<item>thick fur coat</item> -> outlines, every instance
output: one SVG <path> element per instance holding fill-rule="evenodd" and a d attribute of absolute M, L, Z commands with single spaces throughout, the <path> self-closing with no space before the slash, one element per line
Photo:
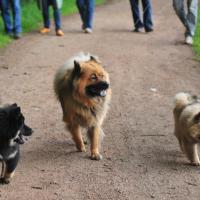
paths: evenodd
<path fill-rule="evenodd" d="M 102 124 L 107 112 L 109 103 L 110 101 L 111 93 L 109 77 L 108 73 L 105 71 L 97 57 L 92 56 L 88 54 L 81 53 L 67 61 L 65 65 L 60 68 L 57 72 L 55 76 L 54 83 L 54 89 L 57 97 L 61 104 L 62 109 L 63 113 L 63 120 L 66 124 L 68 129 L 72 135 L 74 141 L 78 150 L 81 151 L 85 151 L 85 147 L 83 141 L 81 131 L 81 127 L 86 128 L 90 139 L 91 139 L 91 158 L 97 160 L 101 159 L 101 156 L 99 152 L 100 140 L 103 133 L 101 128 Z"/>
<path fill-rule="evenodd" d="M 200 162 L 198 154 L 198 143 L 200 143 L 200 100 L 195 96 L 188 93 L 181 92 L 181 93 L 176 94 L 175 99 L 175 107 L 173 111 L 174 115 L 175 124 L 175 128 L 174 133 L 178 140 L 181 149 L 186 155 L 191 164 L 196 165 L 200 165 Z"/>
<path fill-rule="evenodd" d="M 13 176 L 19 160 L 20 154 L 20 144 L 24 143 L 24 136 L 30 136 L 32 133 L 32 129 L 25 125 L 24 120 L 25 122 L 24 116 L 22 115 L 20 107 L 18 107 L 16 103 L 11 105 L 1 106 L 0 109 L 0 162 L 2 163 L 1 180 L 0 178 L 1 183 L 6 183 L 6 184 L 10 182 L 10 180 Z"/>

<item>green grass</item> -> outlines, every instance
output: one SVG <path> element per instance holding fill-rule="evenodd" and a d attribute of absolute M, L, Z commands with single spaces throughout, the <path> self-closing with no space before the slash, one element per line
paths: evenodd
<path fill-rule="evenodd" d="M 22 23 L 23 33 L 25 33 L 38 29 L 41 25 L 43 21 L 41 12 L 37 7 L 35 0 L 34 0 L 30 3 L 22 6 Z M 63 2 L 62 12 L 62 16 L 64 16 L 72 14 L 78 11 L 76 5 L 75 0 L 64 0 Z M 0 41 L 0 47 L 4 47 L 12 41 L 12 39 L 5 34 L 4 33 L 4 28 L 2 19 L 0 16 L 0 36 L 1 34 Z M 106 2 L 106 0 L 96 0 L 96 5 L 98 5 Z M 52 15 L 52 8 L 51 10 L 51 17 Z"/>
<path fill-rule="evenodd" d="M 199 13 L 197 27 L 196 33 L 194 39 L 194 47 L 193 48 L 195 52 L 197 55 L 197 59 L 200 60 L 200 6 L 199 8 Z"/>

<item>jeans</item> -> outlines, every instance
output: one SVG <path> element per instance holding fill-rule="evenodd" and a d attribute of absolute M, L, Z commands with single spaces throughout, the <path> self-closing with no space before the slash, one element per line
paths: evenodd
<path fill-rule="evenodd" d="M 184 6 L 184 0 L 173 0 L 173 6 L 175 10 L 176 13 L 183 24 L 185 26 L 186 30 L 185 35 L 188 36 L 194 36 L 196 28 L 198 12 L 198 0 L 187 0 L 187 2 L 188 12 L 186 13 Z"/>
<path fill-rule="evenodd" d="M 2 12 L 2 17 L 4 22 L 5 30 L 8 34 L 14 33 L 15 34 L 21 33 L 22 32 L 21 21 L 21 15 L 20 0 L 1 0 Z M 11 7 L 13 18 L 13 24 L 12 22 L 10 14 L 10 7 Z"/>
<path fill-rule="evenodd" d="M 139 5 L 139 0 L 130 0 L 131 7 L 134 23 L 136 29 L 144 27 L 146 31 L 153 29 L 152 14 L 151 0 L 140 0 L 142 1 L 143 11 L 143 23 L 140 16 Z"/>
<path fill-rule="evenodd" d="M 92 28 L 93 24 L 94 8 L 94 0 L 76 0 L 76 3 L 82 20 L 83 26 L 83 28 Z"/>
<path fill-rule="evenodd" d="M 50 23 L 49 10 L 49 6 L 52 5 L 53 9 L 54 20 L 55 24 L 55 29 L 56 31 L 60 29 L 61 29 L 61 11 L 56 5 L 56 0 L 43 0 L 42 3 L 42 10 L 44 23 L 44 27 L 46 28 L 50 28 Z"/>

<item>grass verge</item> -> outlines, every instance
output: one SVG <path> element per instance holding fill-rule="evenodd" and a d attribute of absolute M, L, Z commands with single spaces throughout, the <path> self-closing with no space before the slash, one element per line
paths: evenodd
<path fill-rule="evenodd" d="M 193 48 L 197 56 L 197 59 L 200 60 L 200 8 L 199 6 L 199 11 L 198 20 L 196 32 L 194 39 L 194 44 Z"/>
<path fill-rule="evenodd" d="M 41 26 L 43 19 L 42 21 L 42 16 L 41 12 L 37 7 L 35 0 L 27 4 L 23 5 L 22 6 L 22 23 L 23 33 L 26 33 L 39 28 L 39 26 Z M 62 16 L 66 16 L 77 12 L 77 8 L 76 5 L 75 0 L 69 0 L 65 1 L 65 0 L 64 1 L 62 9 Z M 4 33 L 4 27 L 3 22 L 1 16 L 0 19 L 0 47 L 4 47 L 12 41 L 12 40 L 14 40 L 5 34 Z M 102 4 L 106 2 L 106 0 L 96 0 L 96 5 Z M 52 13 L 51 11 L 51 15 L 52 17 Z"/>

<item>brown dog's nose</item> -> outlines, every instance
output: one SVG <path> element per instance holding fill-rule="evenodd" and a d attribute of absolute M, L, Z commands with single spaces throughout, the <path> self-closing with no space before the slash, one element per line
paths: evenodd
<path fill-rule="evenodd" d="M 105 82 L 101 82 L 101 89 L 105 90 L 109 88 L 109 83 L 108 83 L 104 81 Z"/>

